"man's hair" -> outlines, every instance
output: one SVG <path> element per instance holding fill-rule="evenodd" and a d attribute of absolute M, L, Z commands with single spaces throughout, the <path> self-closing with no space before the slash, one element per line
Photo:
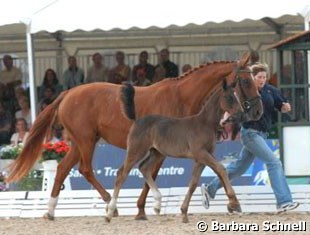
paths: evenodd
<path fill-rule="evenodd" d="M 93 59 L 98 56 L 100 56 L 102 59 L 102 54 L 101 54 L 98 52 L 97 52 L 92 55 L 92 59 Z"/>
<path fill-rule="evenodd" d="M 159 52 L 167 52 L 165 53 L 169 54 L 169 50 L 166 48 L 163 49 Z"/>
<path fill-rule="evenodd" d="M 68 61 L 71 59 L 75 59 L 76 61 L 76 57 L 71 55 L 72 56 L 68 56 Z"/>
<path fill-rule="evenodd" d="M 140 56 L 144 54 L 148 56 L 148 52 L 144 50 L 145 51 L 141 51 L 140 54 Z"/>
<path fill-rule="evenodd" d="M 13 60 L 12 56 L 7 54 L 3 56 L 3 59 L 8 59 Z"/>

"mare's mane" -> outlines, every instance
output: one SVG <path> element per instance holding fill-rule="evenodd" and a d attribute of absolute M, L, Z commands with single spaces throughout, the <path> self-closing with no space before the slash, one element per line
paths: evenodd
<path fill-rule="evenodd" d="M 226 61 L 213 61 L 202 64 L 199 65 L 184 73 L 177 77 L 168 78 L 164 78 L 164 79 L 149 86 L 145 87 L 135 87 L 135 89 L 143 89 L 151 87 L 157 87 L 168 86 L 172 84 L 170 83 L 175 83 L 175 81 L 179 82 L 183 81 L 188 78 L 190 78 L 190 75 L 192 75 L 197 71 L 201 70 L 202 69 L 208 69 L 208 67 L 212 67 L 212 66 L 228 64 L 236 63 L 238 61 L 228 60 Z"/>
<path fill-rule="evenodd" d="M 198 70 L 205 67 L 219 64 L 223 64 L 234 63 L 237 61 L 212 61 L 210 62 L 209 62 L 196 66 L 188 71 L 184 73 L 177 77 L 173 78 L 168 78 L 168 80 L 180 80 L 184 78 Z"/>

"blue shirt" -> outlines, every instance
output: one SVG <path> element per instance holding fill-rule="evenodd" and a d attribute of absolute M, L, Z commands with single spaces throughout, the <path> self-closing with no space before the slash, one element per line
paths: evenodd
<path fill-rule="evenodd" d="M 263 113 L 260 119 L 256 121 L 253 121 L 245 122 L 241 125 L 245 128 L 249 128 L 264 132 L 266 132 L 271 128 L 272 120 L 272 115 L 275 109 L 281 111 L 281 109 L 283 102 L 287 102 L 285 98 L 281 94 L 280 90 L 271 85 L 267 84 L 265 84 L 261 91 L 261 97 L 263 105 Z"/>

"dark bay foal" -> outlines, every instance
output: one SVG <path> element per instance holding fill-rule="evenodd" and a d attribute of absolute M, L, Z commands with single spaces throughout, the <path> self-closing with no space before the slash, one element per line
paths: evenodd
<path fill-rule="evenodd" d="M 195 115 L 183 118 L 174 118 L 157 115 L 150 115 L 135 121 L 130 130 L 127 141 L 127 156 L 122 167 L 119 169 L 112 198 L 108 206 L 107 221 L 111 220 L 115 209 L 120 189 L 134 165 L 140 162 L 139 169 L 143 175 L 151 190 L 155 201 L 154 210 L 158 214 L 161 208 L 161 195 L 155 182 L 152 177 L 153 164 L 160 158 L 167 156 L 172 156 L 178 158 L 188 158 L 192 159 L 196 162 L 195 167 L 187 195 L 182 206 L 183 222 L 188 222 L 187 212 L 191 196 L 197 186 L 197 184 L 204 166 L 209 165 L 221 179 L 228 197 L 229 201 L 228 207 L 230 211 L 241 211 L 239 202 L 229 181 L 225 169 L 221 163 L 217 162 L 212 154 L 214 150 L 217 138 L 219 123 L 225 110 L 231 114 L 229 121 L 240 121 L 244 117 L 241 106 L 235 96 L 233 88 L 226 85 L 225 79 L 223 85 L 215 88 L 199 113 Z M 134 89 L 131 85 L 125 84 L 122 89 L 123 111 L 129 119 L 135 120 Z"/>

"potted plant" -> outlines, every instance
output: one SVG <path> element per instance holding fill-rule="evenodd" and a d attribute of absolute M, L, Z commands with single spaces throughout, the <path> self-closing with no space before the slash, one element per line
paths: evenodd
<path fill-rule="evenodd" d="M 50 142 L 43 144 L 42 161 L 52 160 L 56 160 L 58 162 L 62 161 L 61 160 L 66 154 L 69 150 L 70 148 L 68 144 L 64 141 L 59 141 L 55 143 Z"/>
<path fill-rule="evenodd" d="M 23 147 L 23 144 L 19 144 L 15 146 L 11 145 L 7 145 L 3 146 L 2 147 L 0 150 L 0 171 L 4 171 L 7 167 L 9 165 L 16 159 L 21 152 Z"/>
<path fill-rule="evenodd" d="M 42 156 L 41 160 L 44 171 L 42 186 L 42 191 L 50 191 L 53 186 L 58 163 L 59 163 L 69 150 L 70 149 L 69 145 L 65 142 L 64 141 L 60 141 L 55 143 L 50 142 L 43 144 L 43 149 Z M 71 188 L 71 185 L 70 187 L 68 186 L 67 188 Z"/>

